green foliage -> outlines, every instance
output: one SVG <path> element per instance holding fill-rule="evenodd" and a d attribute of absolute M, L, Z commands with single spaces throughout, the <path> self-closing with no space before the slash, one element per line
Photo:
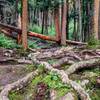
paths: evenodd
<path fill-rule="evenodd" d="M 37 33 L 41 33 L 42 28 L 37 25 L 32 26 L 30 23 L 29 30 Z M 56 32 L 55 31 L 54 25 L 51 29 L 51 27 L 48 27 L 48 35 L 50 36 L 54 36 Z M 45 33 L 44 32 L 44 34 L 45 34 Z"/>
<path fill-rule="evenodd" d="M 48 35 L 53 36 L 54 36 L 56 32 L 55 31 L 55 27 L 51 27 L 53 28 L 49 27 L 48 30 Z"/>
<path fill-rule="evenodd" d="M 30 72 L 34 70 L 35 70 L 35 66 L 33 64 L 31 65 L 32 64 L 26 66 L 26 71 Z"/>
<path fill-rule="evenodd" d="M 0 47 L 9 48 L 7 49 L 16 48 L 22 48 L 22 46 L 17 44 L 16 41 L 8 37 L 3 34 L 0 34 Z M 34 48 L 38 48 L 37 44 L 35 44 L 37 43 L 29 40 L 28 39 L 28 43 L 29 47 Z"/>
<path fill-rule="evenodd" d="M 91 48 L 95 48 L 99 46 L 100 45 L 100 41 L 94 38 L 96 37 L 92 36 L 91 36 L 88 42 L 88 47 Z"/>
<path fill-rule="evenodd" d="M 29 40 L 28 41 L 28 46 L 32 48 L 39 48 L 37 44 L 36 43 L 36 42 Z"/>
<path fill-rule="evenodd" d="M 32 26 L 31 24 L 29 27 L 29 30 L 37 33 L 41 33 L 41 27 L 40 27 L 36 25 Z"/>
<path fill-rule="evenodd" d="M 89 41 L 88 42 L 89 45 L 98 45 L 99 43 L 100 42 L 93 37 L 95 36 L 91 36 Z"/>
<path fill-rule="evenodd" d="M 51 88 L 55 89 L 66 88 L 69 90 L 70 87 L 67 85 L 62 83 L 60 77 L 59 78 L 58 74 L 51 72 L 49 74 L 44 77 L 43 82 L 45 83 Z"/>
<path fill-rule="evenodd" d="M 12 92 L 10 96 L 9 94 L 9 99 L 12 100 L 23 100 L 23 97 L 19 94 L 16 92 Z"/>
<path fill-rule="evenodd" d="M 17 48 L 21 47 L 16 44 L 16 43 L 17 42 L 7 37 L 3 34 L 0 34 L 0 47 L 9 48 Z"/>
<path fill-rule="evenodd" d="M 58 7 L 58 5 L 62 3 L 62 0 L 36 0 L 35 5 L 36 3 L 35 7 L 43 11 L 45 10 L 52 9 L 56 7 Z"/>
<path fill-rule="evenodd" d="M 54 59 L 50 59 L 49 61 L 48 59 L 48 63 L 53 64 L 58 61 Z"/>

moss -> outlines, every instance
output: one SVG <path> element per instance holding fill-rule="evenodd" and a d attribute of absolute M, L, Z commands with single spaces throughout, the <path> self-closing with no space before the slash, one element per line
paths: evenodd
<path fill-rule="evenodd" d="M 36 68 L 34 65 L 30 64 L 31 65 L 26 65 L 26 71 L 31 72 L 35 70 Z"/>
<path fill-rule="evenodd" d="M 34 79 L 32 81 L 32 85 L 36 85 L 37 84 L 41 81 L 43 80 L 41 79 L 43 79 L 41 75 L 39 76 L 38 76 Z"/>
<path fill-rule="evenodd" d="M 50 88 L 48 89 L 56 89 L 58 91 L 58 95 L 61 96 L 62 96 L 68 92 L 69 90 L 70 92 L 70 86 L 67 85 L 62 83 L 60 78 L 59 77 L 56 73 L 50 73 L 46 74 L 42 74 L 36 77 L 35 76 L 35 80 L 34 78 L 31 83 L 26 87 L 24 89 L 17 92 L 16 91 L 12 91 L 9 96 L 10 98 L 10 100 L 25 100 L 26 97 L 31 98 L 28 100 L 33 100 L 33 96 L 34 98 L 36 87 L 35 89 L 36 85 L 40 82 L 44 82 L 42 83 L 48 84 L 46 85 Z"/>
<path fill-rule="evenodd" d="M 57 95 L 58 97 L 56 98 L 59 98 L 65 95 L 69 92 L 69 89 L 65 88 L 58 88 L 60 89 L 56 89 L 57 93 Z"/>
<path fill-rule="evenodd" d="M 90 91 L 90 96 L 92 100 L 100 100 L 100 89 L 97 89 L 93 90 L 91 93 Z"/>
<path fill-rule="evenodd" d="M 90 48 L 94 49 L 95 48 L 99 48 L 100 42 L 100 41 L 94 38 L 94 36 L 91 36 L 89 40 L 87 41 L 88 43 L 87 48 L 89 48 L 90 50 Z"/>
<path fill-rule="evenodd" d="M 16 92 L 11 92 L 9 96 L 9 99 L 12 100 L 24 100 L 24 97 L 18 93 Z"/>

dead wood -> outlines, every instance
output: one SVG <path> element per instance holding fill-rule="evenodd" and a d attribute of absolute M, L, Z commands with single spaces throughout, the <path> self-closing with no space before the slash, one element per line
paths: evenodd
<path fill-rule="evenodd" d="M 48 40 L 58 42 L 60 41 L 55 38 L 57 37 L 53 37 L 47 36 L 33 32 L 29 31 L 31 32 L 28 32 L 28 35 L 31 36 L 39 38 L 44 40 Z M 4 28 L 10 30 L 11 32 L 11 30 L 19 33 L 20 35 L 22 32 L 22 30 L 17 27 L 16 27 L 9 25 L 1 23 L 0 22 L 0 27 L 4 29 Z M 80 42 L 76 41 L 66 40 L 67 45 L 68 44 L 77 45 L 87 45 L 87 43 Z"/>
<path fill-rule="evenodd" d="M 14 90 L 18 90 L 21 89 L 27 85 L 28 85 L 28 84 L 34 77 L 38 75 L 38 70 L 33 72 L 32 72 L 28 74 L 28 75 L 21 79 L 20 79 L 17 81 L 11 84 L 6 85 L 2 90 L 0 94 L 0 100 L 9 100 L 8 96 L 10 91 Z"/>

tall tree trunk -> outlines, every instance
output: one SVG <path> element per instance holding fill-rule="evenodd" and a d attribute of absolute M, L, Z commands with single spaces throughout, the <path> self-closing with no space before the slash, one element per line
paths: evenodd
<path fill-rule="evenodd" d="M 23 7 L 22 12 L 22 44 L 25 51 L 28 47 L 27 38 L 27 31 L 28 17 L 28 7 L 27 0 L 22 0 L 22 9 Z"/>
<path fill-rule="evenodd" d="M 98 29 L 98 37 L 100 40 L 100 0 L 99 1 L 99 15 L 98 24 L 99 22 Z"/>
<path fill-rule="evenodd" d="M 54 21 L 56 33 L 56 37 L 59 43 L 60 43 L 61 39 L 61 33 L 60 28 L 60 24 L 59 15 L 60 17 L 59 12 L 59 8 L 55 8 L 54 11 Z"/>
<path fill-rule="evenodd" d="M 81 7 L 82 3 L 81 5 L 81 0 L 78 0 L 79 8 L 79 40 L 82 41 L 82 12 L 81 8 L 83 7 Z"/>
<path fill-rule="evenodd" d="M 16 0 L 15 4 L 16 2 L 15 7 L 15 22 L 14 22 L 16 27 L 17 25 L 18 27 L 18 4 L 19 0 Z"/>
<path fill-rule="evenodd" d="M 62 9 L 62 23 L 60 24 L 62 24 L 61 37 L 61 43 L 62 45 L 66 45 L 66 31 L 67 19 L 67 2 L 68 1 L 64 0 L 64 3 Z"/>
<path fill-rule="evenodd" d="M 99 13 L 99 0 L 94 0 L 94 35 L 96 39 L 100 38 L 98 36 L 98 25 Z"/>
<path fill-rule="evenodd" d="M 43 33 L 48 34 L 48 10 L 46 10 L 45 13 L 45 20 L 44 18 L 45 22 L 45 32 Z"/>
<path fill-rule="evenodd" d="M 43 10 L 43 12 L 42 15 L 43 13 L 42 18 L 42 29 L 41 34 L 45 33 L 44 32 L 44 26 L 45 14 Z"/>

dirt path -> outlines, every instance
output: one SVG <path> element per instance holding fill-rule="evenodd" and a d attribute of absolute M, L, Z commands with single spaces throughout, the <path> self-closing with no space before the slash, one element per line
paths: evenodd
<path fill-rule="evenodd" d="M 23 77 L 27 74 L 26 71 L 26 65 L 0 65 L 0 86 L 3 86 L 18 80 L 19 79 Z"/>
<path fill-rule="evenodd" d="M 16 63 L 12 61 L 13 62 L 7 62 L 6 59 L 13 58 L 15 58 L 16 60 L 17 55 L 16 51 L 2 48 L 0 48 L 0 86 L 4 86 L 15 81 L 16 81 L 21 78 L 25 76 L 28 72 L 26 69 L 27 69 L 27 65 L 25 64 L 16 64 Z"/>

